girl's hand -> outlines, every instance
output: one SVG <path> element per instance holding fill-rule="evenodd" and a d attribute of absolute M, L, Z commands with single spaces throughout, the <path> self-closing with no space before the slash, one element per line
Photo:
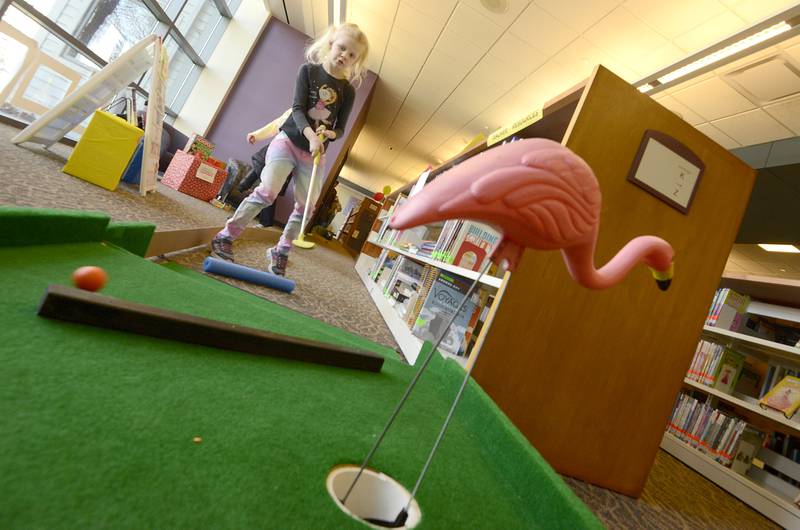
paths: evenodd
<path fill-rule="evenodd" d="M 324 147 L 322 141 L 318 137 L 314 136 L 309 141 L 309 150 L 312 157 L 316 156 L 318 153 L 321 154 L 324 152 Z"/>
<path fill-rule="evenodd" d="M 336 133 L 333 131 L 325 129 L 327 128 L 323 125 L 321 125 L 317 128 L 316 133 L 318 136 L 321 135 L 328 139 L 333 140 L 337 137 Z"/>
<path fill-rule="evenodd" d="M 255 135 L 251 133 L 249 134 L 247 134 L 247 142 L 250 144 L 255 144 L 256 140 Z"/>

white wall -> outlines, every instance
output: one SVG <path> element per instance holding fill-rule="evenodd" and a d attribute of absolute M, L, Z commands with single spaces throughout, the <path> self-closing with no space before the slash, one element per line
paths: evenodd
<path fill-rule="evenodd" d="M 173 125 L 177 129 L 188 136 L 193 133 L 201 134 L 205 133 L 236 75 L 250 51 L 269 16 L 264 0 L 243 0 L 225 31 Z"/>

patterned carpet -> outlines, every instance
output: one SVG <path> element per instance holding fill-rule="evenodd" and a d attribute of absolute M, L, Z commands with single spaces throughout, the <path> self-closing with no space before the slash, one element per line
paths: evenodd
<path fill-rule="evenodd" d="M 32 144 L 13 146 L 9 140 L 18 130 L 0 123 L 0 205 L 13 205 L 105 211 L 116 220 L 134 220 L 155 222 L 159 230 L 221 226 L 227 217 L 227 212 L 160 185 L 156 194 L 140 197 L 137 190 L 124 185 L 111 192 L 60 172 L 71 148 L 58 144 L 48 151 Z M 663 451 L 659 453 L 641 498 L 637 500 L 566 477 L 567 483 L 610 529 L 769 529 L 778 527 Z M 295 250 L 290 258 L 288 276 L 296 280 L 298 286 L 291 295 L 227 279 L 224 281 L 302 313 L 393 347 L 395 343 L 353 268 L 352 259 L 323 245 L 309 251 Z M 254 267 L 263 267 L 265 243 L 238 241 L 235 247 L 237 262 Z M 168 255 L 165 259 L 198 270 L 207 253 L 204 249 Z M 277 240 L 278 232 L 270 229 L 269 238 Z"/>

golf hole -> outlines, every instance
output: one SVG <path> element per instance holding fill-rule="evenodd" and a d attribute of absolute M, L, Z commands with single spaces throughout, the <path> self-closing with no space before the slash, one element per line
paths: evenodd
<path fill-rule="evenodd" d="M 365 469 L 347 500 L 347 506 L 343 505 L 341 501 L 349 489 L 359 470 L 359 466 L 346 465 L 334 468 L 329 474 L 326 481 L 327 490 L 340 509 L 352 517 L 362 522 L 372 528 L 381 529 L 390 527 L 411 529 L 417 526 L 421 518 L 421 513 L 417 503 L 414 499 L 409 508 L 408 517 L 404 525 L 400 526 L 391 525 L 406 505 L 410 497 L 410 493 L 399 483 L 389 476 L 369 469 Z M 381 520 L 387 524 L 380 524 Z"/>

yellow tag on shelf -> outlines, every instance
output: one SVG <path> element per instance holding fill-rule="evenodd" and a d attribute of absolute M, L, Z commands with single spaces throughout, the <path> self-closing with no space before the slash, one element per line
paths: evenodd
<path fill-rule="evenodd" d="M 532 124 L 542 118 L 542 108 L 537 108 L 516 120 L 512 123 L 498 129 L 488 136 L 487 146 L 490 146 L 496 143 Z"/>

